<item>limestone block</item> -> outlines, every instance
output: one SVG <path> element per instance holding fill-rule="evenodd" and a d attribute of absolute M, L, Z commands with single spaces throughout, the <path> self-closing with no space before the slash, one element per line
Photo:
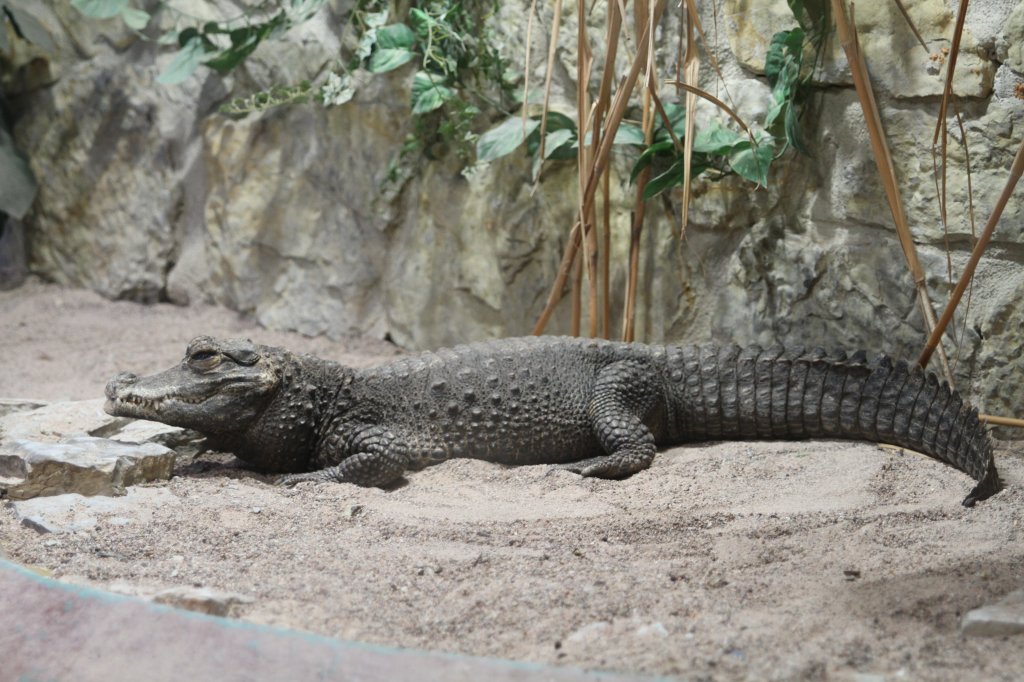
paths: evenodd
<path fill-rule="evenodd" d="M 963 633 L 968 636 L 999 637 L 1024 634 L 1024 590 L 1017 590 L 1012 592 L 993 604 L 974 609 L 965 614 L 961 623 Z"/>
<path fill-rule="evenodd" d="M 124 444 L 102 438 L 80 436 L 70 438 L 60 444 L 21 440 L 5 443 L 0 449 L 0 477 L 21 479 L 7 488 L 7 495 L 12 499 L 22 499 L 75 492 L 84 495 L 125 495 L 125 487 L 139 483 L 170 478 L 176 453 L 168 448 L 154 443 L 139 444 Z"/>
<path fill-rule="evenodd" d="M 943 0 L 920 0 L 904 4 L 927 45 L 927 51 L 921 46 L 894 3 L 880 2 L 857 3 L 855 16 L 860 46 L 871 74 L 873 84 L 894 97 L 909 98 L 942 95 L 947 59 L 943 51 L 951 46 L 953 16 Z M 798 25 L 785 0 L 726 0 L 722 9 L 730 47 L 741 65 L 758 73 L 763 73 L 766 53 L 775 32 L 793 29 Z M 985 97 L 990 93 L 995 69 L 993 63 L 979 51 L 977 42 L 969 32 L 965 32 L 953 82 L 954 93 L 964 97 Z M 853 85 L 846 58 L 838 39 L 833 39 L 827 47 L 821 70 L 815 77 L 828 84 Z"/>
<path fill-rule="evenodd" d="M 41 533 L 65 533 L 88 529 L 102 523 L 111 525 L 144 524 L 151 520 L 154 510 L 181 504 L 178 498 L 165 488 L 135 486 L 128 489 L 122 497 L 98 496 L 86 496 L 76 493 L 71 493 L 21 500 L 13 500 L 8 503 L 21 523 Z"/>
<path fill-rule="evenodd" d="M 42 401 L 18 399 L 0 399 L 0 418 L 13 414 L 27 412 L 35 410 L 46 405 L 46 402 Z"/>
<path fill-rule="evenodd" d="M 39 102 L 34 115 L 21 118 L 14 128 L 19 147 L 27 150 L 32 171 L 41 180 L 35 213 L 31 217 L 31 269 L 58 282 L 92 288 L 109 297 L 155 302 L 165 286 L 165 273 L 175 251 L 174 230 L 182 199 L 180 179 L 188 160 L 183 133 L 191 128 L 200 99 L 198 89 L 187 84 L 174 90 L 154 86 L 155 67 L 145 60 L 127 61 L 118 54 L 102 54 L 67 71 Z"/>
<path fill-rule="evenodd" d="M 396 341 L 422 347 L 435 347 L 463 341 L 529 333 L 553 280 L 564 241 L 574 221 L 575 207 L 564 198 L 575 195 L 576 174 L 572 166 L 553 164 L 533 196 L 529 174 L 530 162 L 524 154 L 514 154 L 477 171 L 470 179 L 462 178 L 454 166 L 431 166 L 407 188 L 400 233 L 386 265 L 384 280 L 391 332 Z M 566 330 L 557 318 L 548 329 L 549 334 Z M 616 224 L 621 225 L 621 214 L 617 209 Z M 446 320 L 438 323 L 439 311 Z"/>
<path fill-rule="evenodd" d="M 113 440 L 124 443 L 142 443 L 151 442 L 173 448 L 186 444 L 199 436 L 194 432 L 190 432 L 185 429 L 153 421 L 138 419 L 133 419 L 108 436 Z"/>
<path fill-rule="evenodd" d="M 995 42 L 996 57 L 1007 66 L 1015 71 L 1024 73 L 1024 2 L 1019 2 L 1007 18 Z"/>
<path fill-rule="evenodd" d="M 314 107 L 294 108 L 275 116 L 242 120 L 210 119 L 204 129 L 205 163 L 208 191 L 204 208 L 206 232 L 203 236 L 207 276 L 203 288 L 218 302 L 251 314 L 268 326 L 293 329 L 306 334 L 344 335 L 358 332 L 383 334 L 380 271 L 386 245 L 380 187 L 392 154 L 400 145 L 404 104 L 382 95 L 387 79 L 373 81 L 348 106 L 325 111 Z"/>
<path fill-rule="evenodd" d="M 58 442 L 66 436 L 79 435 L 106 436 L 114 433 L 132 420 L 126 418 L 109 416 L 103 409 L 104 399 L 45 403 L 29 410 L 10 410 L 0 416 L 0 445 L 7 444 L 15 440 L 30 440 L 42 442 Z"/>
<path fill-rule="evenodd" d="M 1005 64 L 1001 64 L 998 68 L 994 77 L 993 92 L 994 97 L 998 99 L 1011 99 L 1019 101 L 1024 100 L 1024 74 L 1013 70 Z"/>

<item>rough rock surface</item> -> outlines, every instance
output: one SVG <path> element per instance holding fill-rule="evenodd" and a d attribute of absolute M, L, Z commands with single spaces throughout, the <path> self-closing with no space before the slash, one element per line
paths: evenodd
<path fill-rule="evenodd" d="M 204 70 L 179 87 L 154 86 L 153 79 L 169 58 L 157 45 L 136 42 L 120 21 L 83 21 L 67 3 L 25 3 L 53 33 L 60 53 L 38 56 L 47 76 L 19 83 L 14 137 L 39 178 L 50 178 L 26 221 L 33 270 L 57 281 L 94 288 L 110 298 L 219 302 L 274 327 L 337 337 L 359 331 L 420 348 L 528 332 L 548 292 L 575 209 L 575 168 L 553 163 L 533 194 L 527 158 L 504 158 L 466 179 L 450 157 L 424 163 L 395 187 L 381 185 L 408 127 L 409 70 L 367 80 L 352 103 L 335 109 L 291 108 L 233 121 L 214 113 L 225 99 L 269 85 L 314 77 L 335 57 L 346 3 L 331 3 L 315 21 L 258 50 L 244 67 L 225 79 Z M 860 110 L 837 46 L 831 47 L 815 109 L 803 123 L 812 157 L 787 156 L 772 174 L 767 191 L 755 191 L 735 178 L 698 184 L 684 243 L 675 238 L 677 218 L 652 201 L 647 214 L 637 340 L 707 341 L 864 347 L 912 357 L 922 346 L 923 325 L 870 151 Z M 930 144 L 953 23 L 949 5 L 941 0 L 904 2 L 928 45 L 918 46 L 891 2 L 860 3 L 856 13 L 906 207 L 934 299 L 941 304 L 971 247 L 963 153 L 954 143 L 950 151 L 948 231 L 939 221 Z M 968 138 L 978 230 L 994 204 L 1021 136 L 1015 123 L 1024 107 L 1017 50 L 1024 3 L 972 3 L 955 82 Z M 985 412 L 1008 413 L 1024 401 L 1024 384 L 999 375 L 1019 360 L 1024 210 L 1019 193 L 1011 200 L 975 283 L 971 307 L 962 306 L 953 324 L 960 344 L 957 383 Z M 742 116 L 755 119 L 764 108 L 763 50 L 774 30 L 794 26 L 783 1 L 701 3 L 710 40 Z M 627 178 L 632 159 L 622 157 L 612 187 L 613 304 L 619 303 L 633 192 Z M 513 63 L 521 46 L 527 1 L 502 3 L 499 23 Z M 560 55 L 555 98 L 566 102 L 573 65 L 567 51 Z M 575 19 L 567 5 L 561 33 L 572 40 Z M 567 329 L 567 305 L 548 328 L 555 333 Z M 551 17 L 542 12 L 536 39 L 541 40 Z M 212 11 L 202 3 L 185 3 L 194 14 Z"/>
<path fill-rule="evenodd" d="M 24 440 L 6 441 L 0 450 L 0 477 L 19 480 L 5 485 L 7 496 L 13 499 L 27 499 L 35 497 L 71 493 L 86 495 L 124 495 L 126 487 L 145 482 L 170 478 L 175 460 L 175 451 L 156 443 L 132 444 L 87 436 L 75 436 L 58 443 L 48 443 Z"/>
<path fill-rule="evenodd" d="M 1024 589 L 1014 591 L 993 604 L 984 606 L 970 611 L 965 615 L 962 621 L 962 629 L 965 635 L 993 637 L 1024 634 Z"/>
<path fill-rule="evenodd" d="M 134 486 L 127 489 L 123 496 L 115 497 L 103 495 L 87 496 L 77 493 L 70 493 L 20 500 L 13 500 L 8 503 L 20 523 L 41 533 L 72 533 L 95 528 L 100 523 L 113 525 L 138 524 L 149 524 L 155 510 L 179 505 L 180 501 L 165 488 Z"/>

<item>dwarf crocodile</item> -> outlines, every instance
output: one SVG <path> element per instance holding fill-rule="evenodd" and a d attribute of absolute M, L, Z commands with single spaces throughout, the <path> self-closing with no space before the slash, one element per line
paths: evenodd
<path fill-rule="evenodd" d="M 963 503 L 969 507 L 1000 489 L 990 438 L 976 411 L 931 372 L 881 356 L 869 361 L 864 351 L 852 354 L 737 346 L 661 346 L 561 337 L 534 337 L 497 340 L 408 356 L 371 369 L 359 369 L 242 340 L 219 340 L 206 336 L 193 339 L 181 364 L 148 378 L 122 372 L 106 385 L 108 413 L 153 420 L 200 431 L 213 448 L 232 452 L 262 471 L 293 474 L 280 480 L 286 485 L 305 480 L 333 480 L 380 487 L 398 481 L 405 471 L 460 456 L 513 464 L 558 464 L 585 476 L 622 478 L 649 467 L 659 445 L 712 440 L 834 438 L 868 440 L 909 448 L 949 464 L 978 481 Z"/>

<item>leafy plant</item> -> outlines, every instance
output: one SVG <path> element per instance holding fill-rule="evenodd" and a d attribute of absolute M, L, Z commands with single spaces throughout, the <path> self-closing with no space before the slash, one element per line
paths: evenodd
<path fill-rule="evenodd" d="M 359 23 L 364 27 L 357 52 L 357 64 L 362 63 L 370 73 L 379 74 L 391 71 L 417 59 L 421 67 L 413 74 L 410 105 L 413 116 L 415 133 L 402 152 L 407 156 L 416 148 L 431 156 L 437 144 L 453 146 L 460 158 L 470 161 L 477 137 L 474 122 L 484 110 L 503 110 L 511 99 L 511 85 L 505 77 L 507 63 L 489 39 L 486 17 L 497 7 L 497 3 L 454 3 L 434 0 L 427 2 L 414 2 L 405 21 L 385 25 L 381 19 L 387 12 L 365 13 Z"/>
<path fill-rule="evenodd" d="M 241 63 L 265 40 L 278 37 L 292 27 L 308 20 L 323 6 L 326 0 L 280 0 L 278 10 L 262 20 L 256 20 L 257 11 L 246 13 L 236 20 L 219 22 L 209 21 L 182 29 L 169 31 L 159 38 L 159 43 L 177 45 L 177 53 L 156 80 L 164 84 L 176 84 L 187 80 L 201 64 L 225 74 Z M 142 32 L 148 25 L 152 15 L 145 11 L 131 6 L 128 0 L 71 0 L 73 6 L 86 16 L 102 19 L 119 17 L 142 37 L 148 39 Z M 181 14 L 162 1 L 159 5 Z"/>
<path fill-rule="evenodd" d="M 0 213 L 5 213 L 19 219 L 27 213 L 38 191 L 36 181 L 27 161 L 17 150 L 3 120 L 0 115 Z M 16 6 L 8 0 L 0 0 L 0 55 L 9 52 L 12 47 L 8 33 L 8 23 L 16 36 L 45 50 L 52 51 L 56 49 L 52 39 L 45 27 L 30 13 Z"/>

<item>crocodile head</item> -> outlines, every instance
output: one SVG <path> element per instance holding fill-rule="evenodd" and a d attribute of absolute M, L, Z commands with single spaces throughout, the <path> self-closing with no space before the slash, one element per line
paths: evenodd
<path fill-rule="evenodd" d="M 205 434 L 226 434 L 247 429 L 270 402 L 281 381 L 280 363 L 262 347 L 247 340 L 220 340 L 204 336 L 194 339 L 188 346 L 185 359 L 178 365 L 158 374 L 142 378 L 130 373 L 120 373 L 107 384 L 105 410 L 111 415 L 145 419 L 193 429 Z"/>

